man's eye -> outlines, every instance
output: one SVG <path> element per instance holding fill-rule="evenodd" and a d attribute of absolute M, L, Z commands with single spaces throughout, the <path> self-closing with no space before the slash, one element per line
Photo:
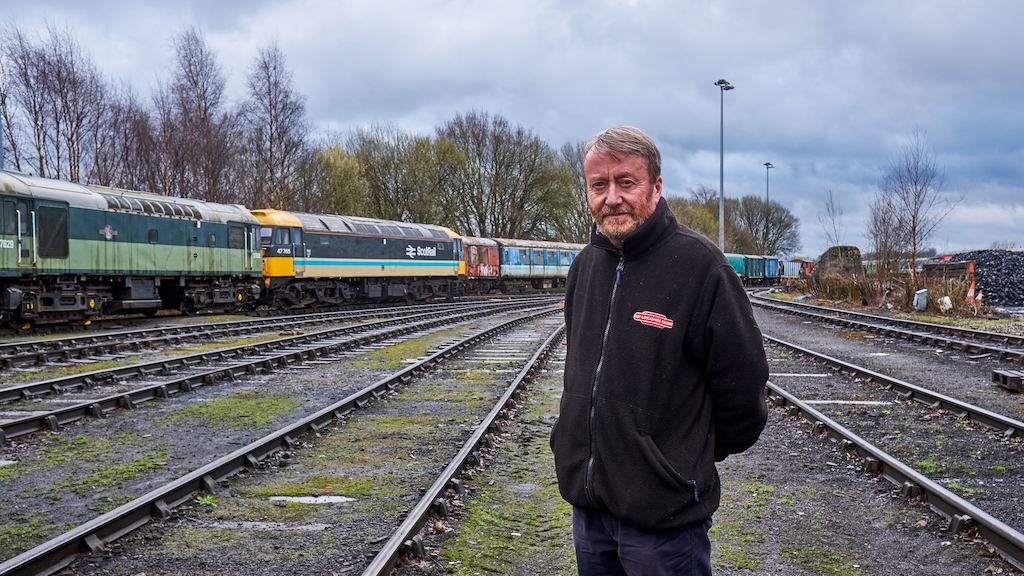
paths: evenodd
<path fill-rule="evenodd" d="M 594 182 L 592 183 L 591 184 L 591 189 L 597 190 L 602 189 L 606 186 L 604 182 Z"/>
<path fill-rule="evenodd" d="M 627 188 L 631 187 L 635 185 L 635 181 L 629 179 L 625 179 L 620 181 L 620 186 Z"/>

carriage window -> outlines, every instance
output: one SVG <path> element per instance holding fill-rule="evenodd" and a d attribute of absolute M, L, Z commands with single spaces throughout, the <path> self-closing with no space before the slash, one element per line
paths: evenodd
<path fill-rule="evenodd" d="M 48 258 L 66 258 L 68 254 L 68 209 L 64 207 L 43 206 L 38 208 L 38 256 Z"/>
<path fill-rule="evenodd" d="M 2 225 L 0 225 L 0 233 L 12 235 L 17 233 L 16 212 L 14 202 L 10 201 L 3 201 L 2 206 Z"/>
<path fill-rule="evenodd" d="M 159 234 L 158 229 L 154 228 L 150 228 L 148 231 L 148 242 L 151 244 L 157 244 L 159 241 Z"/>
<path fill-rule="evenodd" d="M 216 235 L 212 233 L 209 233 L 207 239 L 207 245 L 210 247 L 215 247 L 216 245 Z"/>
<path fill-rule="evenodd" d="M 232 226 L 228 228 L 228 247 L 232 249 L 243 249 L 245 246 L 245 234 L 243 228 Z"/>

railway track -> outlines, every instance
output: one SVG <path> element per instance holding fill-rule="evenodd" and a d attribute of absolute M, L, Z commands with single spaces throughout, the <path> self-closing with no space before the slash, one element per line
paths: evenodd
<path fill-rule="evenodd" d="M 537 365 L 550 351 L 560 334 L 561 327 L 551 333 L 550 328 L 561 324 L 549 309 L 524 315 L 444 346 L 428 356 L 332 404 L 272 432 L 255 441 L 33 549 L 0 564 L 0 574 L 23 574 L 52 573 L 69 564 L 82 551 L 92 552 L 92 560 L 102 563 L 111 543 L 156 518 L 169 521 L 176 507 L 193 500 L 197 493 L 224 494 L 229 478 L 241 473 L 253 480 L 268 479 L 281 470 L 293 470 L 304 451 L 297 448 L 301 445 L 312 447 L 316 452 L 321 434 L 340 436 L 338 442 L 346 443 L 345 432 L 370 416 L 357 417 L 353 412 L 361 408 L 370 409 L 374 400 L 393 394 L 400 385 L 414 385 L 428 388 L 407 404 L 429 414 L 442 402 L 453 402 L 451 397 L 438 398 L 429 388 L 438 382 L 437 368 L 449 365 L 497 336 L 547 316 L 545 336 L 501 336 L 507 344 L 463 361 L 488 366 L 521 363 L 513 349 L 523 349 L 523 342 L 543 340 L 543 345 L 527 354 L 529 359 L 514 370 L 515 376 L 511 385 L 500 376 L 508 370 L 492 370 L 493 374 L 508 386 L 499 393 L 501 404 L 515 400 L 517 387 L 535 371 Z M 487 435 L 500 408 L 496 405 L 470 433 L 470 438 L 442 474 L 429 491 L 451 485 L 457 489 L 459 483 L 448 483 L 460 467 L 477 464 L 481 457 L 474 447 L 487 441 Z M 464 438 L 465 426 L 449 425 L 448 437 Z M 376 409 L 392 415 L 401 395 Z M 479 423 L 481 416 L 469 414 L 452 420 Z M 350 423 L 328 434 L 328 426 L 351 419 Z M 79 563 L 74 572 L 89 571 L 89 566 Z M 428 369 L 436 370 L 429 380 L 422 379 Z M 471 380 L 462 381 L 462 386 L 470 386 Z M 421 459 L 405 458 L 415 464 Z M 421 505 L 412 507 L 416 515 Z M 433 501 L 426 508 L 437 508 Z M 333 565 L 337 558 L 326 558 Z M 416 452 L 431 452 L 423 447 Z"/>
<path fill-rule="evenodd" d="M 1024 537 L 1019 530 L 1024 524 L 1024 506 L 1016 499 L 1024 474 L 1019 456 L 1022 422 L 906 382 L 770 337 L 766 337 L 773 360 L 768 392 L 769 403 L 807 421 L 812 433 L 829 437 L 866 472 L 879 475 L 897 487 L 901 495 L 916 502 L 924 502 L 947 520 L 950 535 L 980 535 L 1013 565 L 1024 569 Z M 822 374 L 820 367 L 831 368 Z"/>
<path fill-rule="evenodd" d="M 1024 337 L 978 330 L 974 330 L 933 323 L 901 319 L 793 302 L 782 302 L 761 296 L 753 295 L 751 300 L 754 305 L 766 309 L 834 324 L 856 330 L 904 339 L 913 342 L 944 347 L 980 356 L 988 354 L 996 358 L 1017 363 L 1024 363 Z"/>
<path fill-rule="evenodd" d="M 453 310 L 467 307 L 465 303 L 447 303 L 362 309 L 269 317 L 257 320 L 237 320 L 187 325 L 174 325 L 126 330 L 108 331 L 68 337 L 13 341 L 0 343 L 0 370 L 29 366 L 43 366 L 56 363 L 63 364 L 77 360 L 88 360 L 99 356 L 132 352 L 140 353 L 144 350 L 196 341 L 239 336 L 285 328 L 294 328 L 322 323 L 386 317 L 418 311 Z M 515 299 L 522 303 L 552 301 L 558 298 Z M 487 305 L 487 301 L 474 301 L 472 305 Z"/>
<path fill-rule="evenodd" d="M 522 307 L 519 302 L 465 306 L 459 314 L 447 308 L 366 323 L 332 328 L 250 344 L 166 359 L 95 371 L 0 389 L 0 402 L 7 403 L 56 395 L 63 401 L 73 391 L 84 392 L 99 387 L 104 390 L 113 385 L 127 385 L 128 389 L 81 400 L 51 410 L 39 410 L 37 406 L 30 406 L 23 417 L 12 417 L 15 406 L 6 406 L 8 421 L 0 420 L 0 442 L 45 430 L 56 431 L 69 424 L 88 417 L 101 418 L 118 409 L 132 409 L 142 403 L 170 397 L 222 381 L 272 372 L 296 363 L 325 359 L 349 349 L 446 324 L 478 318 Z M 138 384 L 125 383 L 130 378 L 143 380 Z M 152 383 L 153 377 L 172 376 Z"/>

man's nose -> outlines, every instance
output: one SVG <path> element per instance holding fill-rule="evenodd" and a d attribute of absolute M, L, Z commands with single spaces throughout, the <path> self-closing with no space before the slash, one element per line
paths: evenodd
<path fill-rule="evenodd" d="M 621 192 L 618 188 L 618 186 L 614 183 L 609 184 L 607 193 L 605 199 L 605 204 L 615 206 L 622 203 L 622 196 Z"/>

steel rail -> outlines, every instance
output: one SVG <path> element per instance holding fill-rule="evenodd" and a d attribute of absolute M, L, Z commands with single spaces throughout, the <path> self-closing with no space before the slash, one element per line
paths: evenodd
<path fill-rule="evenodd" d="M 761 307 L 795 315 L 823 320 L 848 327 L 901 338 L 912 341 L 944 346 L 956 350 L 975 353 L 992 353 L 998 358 L 1024 364 L 1024 349 L 1006 348 L 937 335 L 933 332 L 976 338 L 987 341 L 1001 342 L 1005 344 L 1024 345 L 1024 338 L 1011 335 L 952 327 L 931 323 L 909 320 L 895 319 L 882 316 L 846 311 L 806 304 L 777 303 L 760 296 L 753 296 L 752 303 Z M 845 314 L 893 324 L 919 328 L 930 332 L 917 332 L 845 318 L 803 310 L 798 307 L 805 307 L 840 314 Z"/>
<path fill-rule="evenodd" d="M 766 392 L 772 404 L 779 407 L 790 406 L 789 416 L 800 416 L 813 424 L 813 432 L 820 433 L 824 432 L 839 440 L 843 449 L 863 459 L 865 472 L 876 472 L 898 487 L 904 497 L 911 498 L 922 496 L 926 499 L 930 508 L 949 520 L 949 531 L 956 533 L 973 526 L 1005 559 L 1018 568 L 1024 569 L 1024 535 L 885 452 L 773 383 L 768 381 Z"/>
<path fill-rule="evenodd" d="M 489 315 L 494 312 L 493 306 L 483 310 L 478 310 L 455 316 L 448 315 L 440 318 L 432 318 L 410 324 L 404 323 L 408 318 L 385 324 L 403 323 L 399 328 L 383 332 L 373 332 L 344 340 L 258 358 L 189 375 L 97 399 L 93 399 L 54 410 L 0 423 L 0 445 L 7 440 L 46 430 L 57 431 L 66 425 L 88 417 L 101 418 L 119 409 L 133 409 L 142 403 L 158 399 L 164 399 L 205 386 L 213 385 L 220 381 L 232 381 L 239 377 L 252 376 L 271 373 L 278 369 L 340 351 L 437 326 Z M 375 323 L 372 327 L 381 327 L 386 323 Z M 336 330 L 327 330 L 330 335 Z"/>
<path fill-rule="evenodd" d="M 186 326 L 174 326 L 105 332 L 95 334 L 62 338 L 2 343 L 0 347 L 0 370 L 29 365 L 41 365 L 52 359 L 61 360 L 90 357 L 107 352 L 118 352 L 141 349 L 162 342 L 178 343 L 188 338 L 218 334 L 235 335 L 273 329 L 277 327 L 328 321 L 341 321 L 357 318 L 376 318 L 416 311 L 425 311 L 466 307 L 467 304 L 448 303 L 410 306 L 398 306 L 283 316 L 274 316 L 256 320 L 240 320 L 197 324 Z"/>
<path fill-rule="evenodd" d="M 422 312 L 413 315 L 327 329 L 294 336 L 283 337 L 252 344 L 246 344 L 187 355 L 86 372 L 40 381 L 21 384 L 0 389 L 0 404 L 52 394 L 61 394 L 76 388 L 82 388 L 124 377 L 168 372 L 212 361 L 222 360 L 290 345 L 299 345 L 307 342 L 352 332 L 359 332 L 422 318 L 449 315 L 450 309 L 440 311 Z M 473 305 L 469 310 L 498 310 L 519 307 L 519 302 L 494 305 Z"/>
<path fill-rule="evenodd" d="M 428 520 L 437 502 L 453 480 L 471 460 L 481 462 L 480 456 L 474 456 L 479 446 L 511 399 L 519 395 L 522 385 L 528 381 L 550 354 L 564 333 L 566 325 L 562 324 L 549 336 L 504 392 L 495 405 L 433 484 L 425 493 L 363 572 L 362 576 L 381 576 L 390 573 L 404 548 L 413 546 L 413 540 Z"/>
<path fill-rule="evenodd" d="M 788 348 L 825 364 L 840 372 L 865 378 L 895 392 L 904 399 L 916 401 L 934 408 L 942 408 L 950 411 L 960 418 L 967 418 L 993 429 L 1002 432 L 1007 437 L 1024 435 L 1024 422 L 1011 418 L 954 398 L 874 371 L 803 347 L 786 341 L 763 334 L 763 339 L 770 343 Z"/>
<path fill-rule="evenodd" d="M 406 367 L 341 400 L 189 473 L 165 485 L 0 564 L 0 576 L 43 575 L 52 574 L 68 565 L 81 553 L 101 554 L 106 545 L 144 525 L 154 518 L 167 519 L 174 508 L 188 501 L 199 491 L 214 492 L 220 482 L 246 468 L 253 469 L 261 466 L 263 460 L 281 450 L 295 447 L 297 438 L 309 432 L 318 432 L 334 421 L 343 419 L 355 410 L 367 406 L 371 401 L 420 374 L 427 368 L 448 359 L 471 346 L 521 324 L 557 311 L 553 309 L 538 313 L 524 315 L 494 327 L 481 331 L 443 349 L 416 363 Z"/>

